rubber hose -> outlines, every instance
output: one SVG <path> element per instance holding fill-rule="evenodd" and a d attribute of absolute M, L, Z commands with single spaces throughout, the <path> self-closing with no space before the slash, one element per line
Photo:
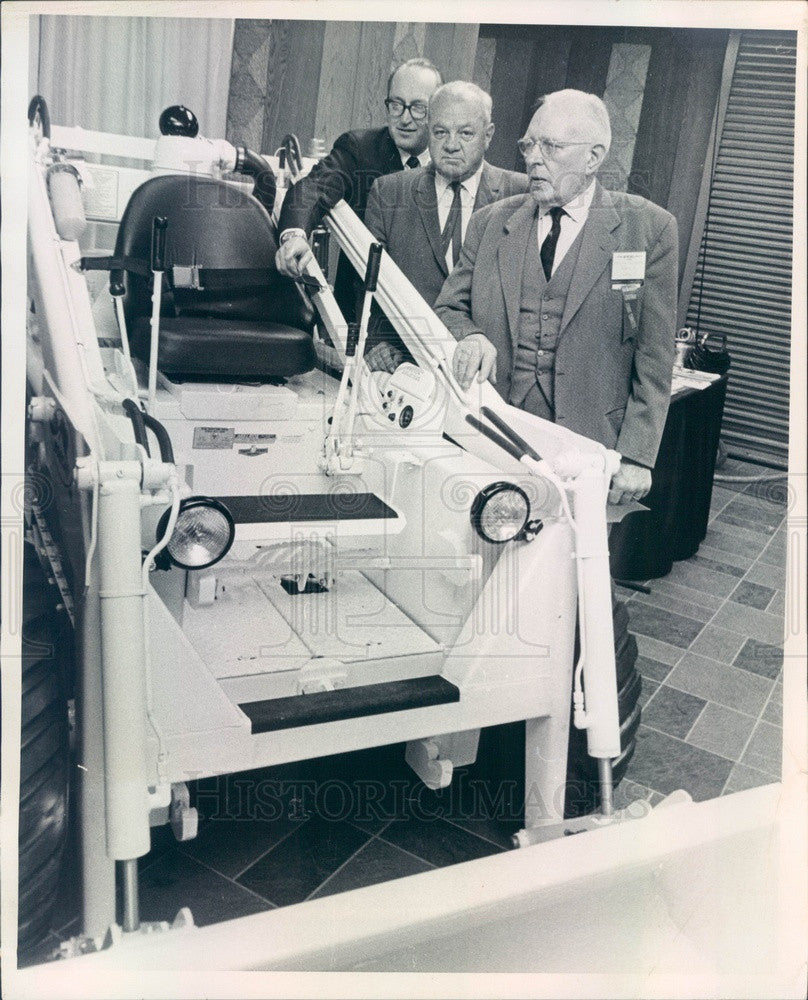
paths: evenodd
<path fill-rule="evenodd" d="M 174 464 L 174 456 L 172 444 L 167 430 L 163 424 L 150 414 L 144 413 L 142 415 L 145 425 L 154 433 L 159 445 L 160 450 L 161 460 L 166 463 Z"/>
<path fill-rule="evenodd" d="M 262 157 L 245 147 L 237 147 L 236 171 L 250 176 L 254 178 L 253 196 L 260 202 L 271 216 L 273 212 L 277 185 L 275 175 L 272 169 Z"/>
<path fill-rule="evenodd" d="M 774 473 L 768 473 L 764 475 L 735 476 L 717 473 L 714 474 L 714 481 L 721 482 L 747 482 L 751 483 L 772 481 L 780 479 L 787 475 L 786 470 Z"/>
<path fill-rule="evenodd" d="M 150 458 L 150 450 L 148 444 L 144 415 L 140 408 L 135 401 L 129 398 L 125 398 L 122 402 L 122 407 L 132 423 L 136 442 L 143 447 Z"/>

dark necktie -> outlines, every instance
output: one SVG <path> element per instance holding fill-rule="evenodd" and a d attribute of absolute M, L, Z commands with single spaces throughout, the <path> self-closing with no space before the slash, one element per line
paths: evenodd
<path fill-rule="evenodd" d="M 447 219 L 441 235 L 443 254 L 445 258 L 450 244 L 452 249 L 452 268 L 457 264 L 462 242 L 462 218 L 461 191 L 462 183 L 458 181 L 452 181 L 449 186 L 453 191 L 453 199 Z"/>
<path fill-rule="evenodd" d="M 549 213 L 551 217 L 552 221 L 551 229 L 542 244 L 540 252 L 540 257 L 544 273 L 547 281 L 549 281 L 551 277 L 556 248 L 560 232 L 560 218 L 565 213 L 563 208 L 559 207 L 552 207 Z"/>
<path fill-rule="evenodd" d="M 421 166 L 419 159 L 415 155 L 410 155 L 406 161 L 405 166 L 410 169 L 415 169 Z"/>

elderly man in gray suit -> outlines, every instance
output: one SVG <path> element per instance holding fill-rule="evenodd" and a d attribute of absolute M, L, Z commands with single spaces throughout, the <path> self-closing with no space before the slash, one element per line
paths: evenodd
<path fill-rule="evenodd" d="M 494 132 L 491 97 L 475 84 L 465 81 L 453 81 L 438 88 L 430 97 L 428 112 L 428 145 L 431 163 L 421 169 L 396 173 L 378 178 L 370 191 L 365 216 L 366 226 L 387 251 L 429 306 L 433 305 L 446 278 L 457 261 L 464 236 L 473 212 L 496 201 L 528 191 L 527 175 L 495 167 L 483 159 Z M 393 370 L 402 353 L 391 346 L 397 339 L 388 325 L 377 321 L 377 331 L 370 339 L 371 344 L 382 334 L 386 340 L 372 347 L 366 355 L 369 365 Z"/>
<path fill-rule="evenodd" d="M 564 89 L 544 98 L 519 145 L 527 164 L 530 193 L 485 208 L 472 218 L 459 262 L 436 301 L 435 312 L 459 341 L 454 356 L 455 375 L 466 389 L 475 377 L 481 382 L 489 378 L 506 401 L 603 443 L 621 454 L 622 462 L 610 485 L 610 503 L 644 498 L 651 486 L 651 475 L 668 409 L 674 348 L 678 262 L 676 222 L 672 215 L 641 197 L 605 190 L 595 178 L 610 146 L 611 132 L 607 108 L 597 96 Z"/>

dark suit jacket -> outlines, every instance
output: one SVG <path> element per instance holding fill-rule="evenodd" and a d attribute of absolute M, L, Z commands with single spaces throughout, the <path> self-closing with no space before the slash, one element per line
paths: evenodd
<path fill-rule="evenodd" d="M 279 218 L 279 232 L 292 227 L 302 228 L 309 236 L 313 228 L 321 223 L 326 213 L 341 199 L 345 199 L 363 220 L 369 192 L 375 180 L 380 176 L 403 170 L 401 157 L 387 127 L 346 132 L 337 139 L 330 153 L 310 170 L 309 174 L 291 187 L 284 199 Z M 355 310 L 353 268 L 341 254 L 334 283 L 335 296 L 347 320 L 353 320 Z"/>
<path fill-rule="evenodd" d="M 639 196 L 607 191 L 598 184 L 582 236 L 581 246 L 566 301 L 556 353 L 554 380 L 556 421 L 650 468 L 654 464 L 668 409 L 675 336 L 678 261 L 676 221 L 671 214 Z M 508 400 L 517 341 L 522 278 L 527 240 L 532 235 L 536 204 L 530 196 L 507 199 L 473 215 L 459 260 L 435 304 L 436 313 L 458 340 L 474 332 L 483 332 L 498 350 L 496 389 Z M 632 328 L 620 291 L 611 290 L 612 254 L 621 251 L 647 251 L 645 282 L 633 307 L 638 329 Z"/>
<path fill-rule="evenodd" d="M 406 171 L 377 179 L 371 190 L 365 214 L 365 224 L 376 239 L 384 245 L 393 259 L 429 305 L 433 305 L 449 272 L 441 246 L 434 167 L 430 165 L 423 169 Z M 494 202 L 527 191 L 528 180 L 525 174 L 509 171 L 484 163 L 474 206 L 474 211 Z"/>

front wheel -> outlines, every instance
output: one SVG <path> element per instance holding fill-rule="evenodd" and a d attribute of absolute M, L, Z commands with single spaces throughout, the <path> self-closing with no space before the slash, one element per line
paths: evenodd
<path fill-rule="evenodd" d="M 641 706 L 639 700 L 642 688 L 642 679 L 635 666 L 638 653 L 636 639 L 628 630 L 629 616 L 625 603 L 619 602 L 613 594 L 613 621 L 620 729 L 621 754 L 612 762 L 613 781 L 615 788 L 624 777 L 636 747 L 636 735 L 641 719 Z M 588 755 L 586 730 L 575 728 L 571 719 L 568 749 L 567 784 L 565 802 L 565 819 L 587 814 L 595 810 L 600 804 L 600 791 L 597 760 Z M 578 654 L 578 639 L 576 630 L 576 659 Z"/>
<path fill-rule="evenodd" d="M 24 564 L 20 770 L 18 951 L 21 956 L 37 944 L 47 933 L 53 908 L 56 901 L 68 828 L 68 814 L 70 753 L 68 707 L 68 674 L 63 638 L 64 626 L 54 608 L 55 602 L 32 545 L 26 544 Z"/>

